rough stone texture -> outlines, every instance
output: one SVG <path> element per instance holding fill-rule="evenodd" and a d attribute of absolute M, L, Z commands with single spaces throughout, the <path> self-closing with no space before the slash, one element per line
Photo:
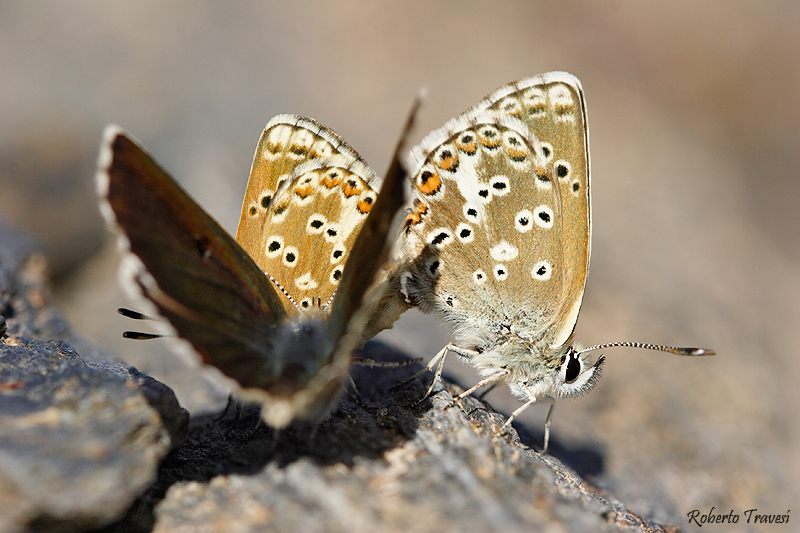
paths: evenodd
<path fill-rule="evenodd" d="M 7 330 L 0 339 L 0 509 L 0 531 L 14 531 L 26 528 L 44 531 L 78 531 L 103 526 L 118 518 L 153 481 L 160 461 L 185 432 L 188 414 L 179 406 L 170 388 L 122 363 L 83 360 L 70 345 L 60 340 L 41 341 L 35 338 L 68 337 L 63 320 L 47 300 L 48 289 L 41 283 L 41 258 L 30 254 L 26 242 L 0 228 L 0 315 L 6 317 Z"/>
<path fill-rule="evenodd" d="M 515 430 L 502 434 L 503 417 L 475 398 L 467 398 L 460 407 L 452 402 L 451 389 L 440 387 L 431 399 L 413 408 L 426 386 L 421 380 L 393 393 L 390 388 L 413 370 L 353 369 L 360 392 L 360 403 L 347 398 L 333 414 L 317 426 L 299 423 L 277 434 L 259 422 L 257 407 L 231 404 L 222 413 L 197 417 L 184 444 L 170 455 L 162 466 L 160 481 L 175 480 L 156 507 L 154 531 L 319 531 L 342 532 L 396 531 L 531 531 L 659 531 L 664 529 L 637 516 L 620 503 L 601 494 L 555 458 L 542 456 L 520 441 Z M 366 346 L 363 354 L 381 360 L 403 360 L 378 342 Z"/>

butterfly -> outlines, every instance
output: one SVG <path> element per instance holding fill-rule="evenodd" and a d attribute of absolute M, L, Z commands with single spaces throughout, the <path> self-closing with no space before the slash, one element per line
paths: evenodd
<path fill-rule="evenodd" d="M 399 157 L 419 103 L 410 115 L 386 178 L 382 181 L 339 135 L 310 119 L 282 114 L 268 122 L 257 147 L 235 241 L 126 133 L 113 124 L 104 130 L 96 180 L 101 212 L 119 234 L 120 248 L 125 250 L 121 271 L 128 287 L 135 289 L 196 351 L 204 363 L 214 366 L 241 385 L 241 397 L 262 403 L 262 418 L 273 427 L 282 428 L 295 419 L 318 420 L 327 413 L 342 393 L 354 351 L 371 332 L 385 327 L 404 309 L 400 303 L 389 313 L 385 302 L 391 301 L 385 269 L 394 241 L 388 237 L 404 204 L 404 173 Z"/>
<path fill-rule="evenodd" d="M 409 306 L 438 314 L 455 329 L 456 342 L 447 345 L 428 363 L 427 370 L 437 369 L 426 397 L 440 376 L 446 353 L 452 352 L 467 360 L 484 378 L 461 397 L 483 386 L 505 383 L 524 403 L 508 417 L 506 425 L 535 401 L 545 401 L 551 404 L 545 424 L 544 451 L 548 448 L 550 422 L 556 398 L 579 395 L 591 389 L 599 377 L 604 360 L 602 355 L 591 364 L 588 352 L 613 346 L 643 347 L 683 355 L 712 355 L 714 351 L 697 348 L 677 348 L 637 343 L 610 343 L 578 351 L 574 346 L 574 331 L 583 298 L 590 257 L 591 229 L 589 144 L 584 95 L 579 79 L 565 72 L 552 72 L 514 82 L 495 91 L 474 107 L 432 132 L 410 152 L 405 162 L 413 188 L 413 202 L 404 227 L 403 259 L 398 271 L 403 296 Z"/>

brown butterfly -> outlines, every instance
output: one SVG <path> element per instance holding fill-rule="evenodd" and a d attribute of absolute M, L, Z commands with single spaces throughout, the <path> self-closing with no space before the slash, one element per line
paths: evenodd
<path fill-rule="evenodd" d="M 237 244 L 133 139 L 116 126 L 108 126 L 103 135 L 96 178 L 101 210 L 110 224 L 118 229 L 122 249 L 126 250 L 121 268 L 131 283 L 174 329 L 178 336 L 188 341 L 206 364 L 214 366 L 240 384 L 242 397 L 262 402 L 262 418 L 274 427 L 283 427 L 296 418 L 315 420 L 323 416 L 341 395 L 351 362 L 351 354 L 369 333 L 391 324 L 404 307 L 395 303 L 387 314 L 387 302 L 395 301 L 385 269 L 394 241 L 390 232 L 399 225 L 394 219 L 403 206 L 405 173 L 397 160 L 412 125 L 418 102 L 409 118 L 385 180 L 381 180 L 337 134 L 310 119 L 281 115 L 269 122 L 258 145 L 243 206 Z"/>

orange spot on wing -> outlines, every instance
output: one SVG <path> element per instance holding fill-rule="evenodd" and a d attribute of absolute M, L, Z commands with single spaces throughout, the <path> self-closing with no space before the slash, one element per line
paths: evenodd
<path fill-rule="evenodd" d="M 501 141 L 499 135 L 489 135 L 491 136 L 484 135 L 480 135 L 480 141 L 483 146 L 487 148 L 492 149 L 496 148 L 500 145 Z"/>
<path fill-rule="evenodd" d="M 455 142 L 455 146 L 461 151 L 470 155 L 474 154 L 477 149 L 477 141 L 475 136 L 469 135 L 471 136 L 462 137 Z"/>
<path fill-rule="evenodd" d="M 459 159 L 456 153 L 450 150 L 444 150 L 440 155 L 440 159 L 437 164 L 440 169 L 448 171 L 453 171 L 457 168 L 459 163 Z"/>
<path fill-rule="evenodd" d="M 292 144 L 289 149 L 290 152 L 298 156 L 305 156 L 307 152 L 309 146 L 297 144 Z"/>
<path fill-rule="evenodd" d="M 406 226 L 418 224 L 422 222 L 428 210 L 428 206 L 422 202 L 416 201 L 412 212 L 407 215 L 405 224 Z"/>
<path fill-rule="evenodd" d="M 424 170 L 420 175 L 416 185 L 418 190 L 425 195 L 432 195 L 438 192 L 441 188 L 442 182 L 441 177 L 437 174 L 428 170 Z"/>
<path fill-rule="evenodd" d="M 356 179 L 346 179 L 342 185 L 342 191 L 346 198 L 349 198 L 355 195 L 357 195 L 364 191 L 364 189 L 359 183 Z"/>
<path fill-rule="evenodd" d="M 527 157 L 527 152 L 524 148 L 510 147 L 507 149 L 508 157 L 514 161 L 519 162 L 524 161 Z"/>
<path fill-rule="evenodd" d="M 314 194 L 315 188 L 312 184 L 297 186 L 293 191 L 295 195 L 303 199 L 304 199 Z"/>
<path fill-rule="evenodd" d="M 358 211 L 364 214 L 368 213 L 372 208 L 374 199 L 370 196 L 366 196 L 358 201 L 357 206 Z"/>
<path fill-rule="evenodd" d="M 343 175 L 341 171 L 337 170 L 332 170 L 325 173 L 321 180 L 322 185 L 329 189 L 333 189 L 341 184 L 343 180 Z"/>

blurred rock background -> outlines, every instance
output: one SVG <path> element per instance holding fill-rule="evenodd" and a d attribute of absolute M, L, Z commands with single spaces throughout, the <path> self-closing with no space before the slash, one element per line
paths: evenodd
<path fill-rule="evenodd" d="M 587 101 L 591 138 L 594 236 L 591 271 L 577 335 L 585 344 L 627 340 L 713 347 L 718 357 L 695 360 L 633 350 L 608 350 L 604 377 L 589 396 L 557 405 L 551 453 L 649 519 L 686 525 L 685 516 L 692 509 L 783 514 L 798 501 L 800 372 L 797 332 L 800 321 L 800 216 L 800 145 L 800 4 L 785 2 L 617 2 L 318 2 L 168 3 L 145 1 L 130 4 L 41 2 L 0 4 L 0 217 L 35 235 L 43 245 L 53 273 L 57 299 L 76 331 L 173 388 L 182 404 L 194 414 L 221 408 L 228 393 L 214 378 L 164 350 L 160 359 L 120 335 L 135 326 L 114 313 L 127 302 L 116 284 L 117 254 L 99 216 L 93 190 L 94 163 L 102 126 L 115 121 L 136 136 L 212 215 L 234 234 L 255 143 L 266 121 L 279 112 L 309 115 L 341 134 L 379 173 L 384 171 L 411 102 L 421 85 L 429 89 L 416 140 L 510 80 L 552 70 L 567 70 L 582 79 Z M 410 312 L 379 338 L 427 360 L 449 340 L 449 332 L 427 317 Z M 546 408 L 532 407 L 519 422 L 540 436 Z M 445 369 L 463 385 L 472 386 L 475 374 L 452 358 Z M 499 389 L 486 398 L 507 414 L 519 403 Z"/>

